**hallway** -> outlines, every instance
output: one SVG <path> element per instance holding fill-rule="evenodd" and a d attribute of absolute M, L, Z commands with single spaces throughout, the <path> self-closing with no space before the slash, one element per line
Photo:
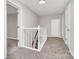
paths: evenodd
<path fill-rule="evenodd" d="M 8 41 L 9 44 L 7 45 L 11 44 L 12 45 L 8 46 L 8 56 L 7 59 L 73 59 L 70 53 L 69 52 L 69 51 L 63 40 L 64 39 L 56 38 L 48 38 L 48 39 L 44 45 L 41 51 L 39 52 L 31 50 L 24 48 L 20 47 L 22 48 L 16 46 L 16 44 L 13 44 L 16 42 L 12 40 L 14 42 L 10 43 L 9 43 L 10 42 L 8 39 Z"/>

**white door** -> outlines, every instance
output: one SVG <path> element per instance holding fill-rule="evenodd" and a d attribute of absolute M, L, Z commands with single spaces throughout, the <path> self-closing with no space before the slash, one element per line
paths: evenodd
<path fill-rule="evenodd" d="M 55 20 L 51 20 L 51 36 L 54 37 L 60 37 L 60 19 L 53 19 Z"/>
<path fill-rule="evenodd" d="M 65 12 L 65 40 L 68 47 L 70 47 L 70 38 L 71 40 L 70 35 L 71 31 L 70 33 L 71 27 L 70 29 L 71 25 L 71 16 L 70 11 L 71 13 L 70 7 L 69 5 Z"/>

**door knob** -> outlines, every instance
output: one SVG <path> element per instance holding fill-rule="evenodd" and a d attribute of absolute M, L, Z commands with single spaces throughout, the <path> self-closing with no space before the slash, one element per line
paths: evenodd
<path fill-rule="evenodd" d="M 70 31 L 70 29 L 67 29 L 67 31 Z"/>

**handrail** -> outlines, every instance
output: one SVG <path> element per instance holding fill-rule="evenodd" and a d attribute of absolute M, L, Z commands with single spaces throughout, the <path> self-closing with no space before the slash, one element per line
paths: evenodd
<path fill-rule="evenodd" d="M 38 34 L 38 30 L 37 30 L 34 38 L 36 38 L 37 34 Z"/>
<path fill-rule="evenodd" d="M 34 38 L 32 42 L 32 46 L 33 46 L 35 42 L 35 47 L 37 50 L 38 46 L 38 36 L 37 38 L 38 34 L 38 29 L 35 34 Z"/>

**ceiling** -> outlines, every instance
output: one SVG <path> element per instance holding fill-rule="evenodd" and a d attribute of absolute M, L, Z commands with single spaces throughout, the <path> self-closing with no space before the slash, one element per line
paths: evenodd
<path fill-rule="evenodd" d="M 16 14 L 17 13 L 17 9 L 7 4 L 7 14 Z"/>
<path fill-rule="evenodd" d="M 41 5 L 39 4 L 39 0 L 17 0 L 23 3 L 24 4 L 34 12 L 40 16 L 49 15 L 54 15 L 62 13 L 65 7 L 69 1 L 70 0 L 45 0 L 46 2 L 46 4 Z"/>

